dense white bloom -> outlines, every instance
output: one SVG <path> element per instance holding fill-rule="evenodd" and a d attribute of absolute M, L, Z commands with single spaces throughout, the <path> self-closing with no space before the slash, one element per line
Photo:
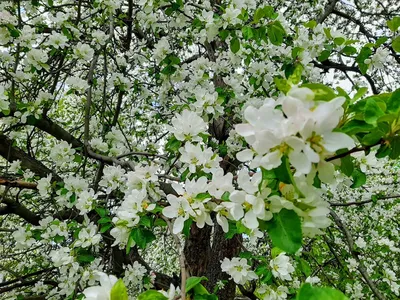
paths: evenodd
<path fill-rule="evenodd" d="M 16 248 L 19 249 L 25 249 L 31 247 L 35 242 L 36 241 L 32 238 L 32 234 L 31 231 L 28 230 L 23 227 L 20 227 L 12 233 L 12 236 L 16 242 Z"/>
<path fill-rule="evenodd" d="M 124 181 L 125 180 L 124 173 L 125 175 L 125 170 L 121 168 L 121 166 L 117 165 L 119 166 L 109 166 L 105 167 L 103 172 L 103 176 L 100 182 L 99 181 L 99 185 L 107 188 L 105 193 L 109 194 L 114 190 L 120 187 Z"/>
<path fill-rule="evenodd" d="M 257 289 L 257 293 L 260 294 L 262 300 L 276 300 L 287 299 L 287 295 L 289 292 L 288 288 L 285 286 L 280 286 L 275 290 L 271 287 L 267 285 L 263 285 Z"/>
<path fill-rule="evenodd" d="M 74 76 L 71 76 L 67 78 L 66 83 L 72 89 L 74 89 L 83 92 L 89 87 L 89 84 L 84 80 L 78 77 Z"/>
<path fill-rule="evenodd" d="M 247 260 L 243 258 L 233 257 L 231 260 L 225 257 L 221 264 L 221 270 L 231 276 L 235 283 L 244 285 L 247 281 L 253 280 L 258 278 L 258 277 L 255 272 L 251 270 L 251 267 L 247 264 Z"/>
<path fill-rule="evenodd" d="M 278 167 L 281 163 L 282 156 L 286 155 L 296 170 L 296 176 L 310 173 L 314 163 L 320 174 L 320 179 L 326 182 L 332 182 L 334 169 L 331 164 L 324 161 L 327 156 L 342 148 L 350 148 L 354 146 L 354 142 L 348 135 L 338 132 L 333 132 L 343 114 L 342 104 L 346 101 L 344 97 L 339 97 L 327 102 L 318 103 L 313 102 L 314 94 L 310 89 L 293 87 L 286 96 L 279 98 L 276 102 L 272 99 L 266 99 L 264 104 L 258 109 L 250 105 L 245 109 L 244 118 L 248 123 L 235 125 L 235 129 L 239 135 L 245 138 L 246 142 L 251 145 L 251 149 L 246 149 L 236 154 L 239 161 L 250 161 L 250 167 L 256 167 L 261 166 L 268 170 Z M 282 110 L 275 108 L 278 104 L 282 105 Z"/>
<path fill-rule="evenodd" d="M 97 275 L 99 279 L 100 283 L 100 286 L 95 286 L 87 288 L 83 291 L 84 296 L 85 294 L 85 299 L 90 300 L 109 300 L 112 287 L 113 287 L 118 280 L 114 275 L 108 275 L 102 272 L 98 272 Z"/>
<path fill-rule="evenodd" d="M 51 46 L 57 49 L 62 49 L 66 47 L 67 45 L 68 39 L 65 35 L 55 32 L 49 36 L 48 42 L 47 40 L 47 45 Z"/>
<path fill-rule="evenodd" d="M 52 175 L 50 174 L 46 177 L 44 177 L 38 180 L 37 183 L 37 188 L 39 192 L 39 193 L 42 197 L 46 197 L 48 196 L 50 191 L 51 191 L 51 183 Z"/>
<path fill-rule="evenodd" d="M 154 45 L 155 49 L 154 50 L 154 58 L 158 61 L 156 62 L 161 62 L 168 54 L 172 52 L 169 44 L 167 38 L 163 37 Z"/>
<path fill-rule="evenodd" d="M 48 59 L 48 55 L 47 54 L 44 50 L 38 49 L 32 49 L 27 53 L 26 60 L 27 64 L 29 64 L 33 66 L 37 69 L 40 70 L 44 67 L 45 67 L 45 63 L 46 63 Z"/>
<path fill-rule="evenodd" d="M 94 54 L 94 50 L 87 44 L 83 44 L 80 42 L 79 42 L 74 49 L 74 56 L 75 54 L 76 58 L 81 59 L 86 61 L 90 61 L 92 58 Z"/>
<path fill-rule="evenodd" d="M 232 183 L 233 179 L 233 175 L 232 173 L 228 173 L 224 176 L 224 171 L 220 168 L 213 172 L 213 176 L 211 181 L 208 185 L 208 191 L 210 195 L 215 197 L 216 198 L 220 199 L 225 192 L 229 192 L 230 193 L 234 191 L 234 188 Z"/>
<path fill-rule="evenodd" d="M 21 168 L 21 162 L 20 160 L 17 160 L 13 161 L 10 165 L 8 171 L 9 169 L 9 172 L 17 173 Z"/>
<path fill-rule="evenodd" d="M 70 249 L 67 247 L 62 247 L 58 249 L 50 251 L 49 256 L 53 263 L 55 267 L 59 267 L 63 265 L 67 265 L 73 262 L 75 260 L 74 259 L 70 254 Z"/>
<path fill-rule="evenodd" d="M 184 110 L 181 114 L 177 114 L 176 116 L 172 118 L 171 122 L 172 126 L 168 126 L 169 130 L 173 133 L 178 140 L 183 141 L 201 141 L 201 139 L 198 135 L 203 132 L 207 131 L 207 125 L 201 117 L 194 112 L 188 110 Z"/>
<path fill-rule="evenodd" d="M 356 245 L 361 248 L 365 248 L 367 244 L 366 244 L 365 240 L 361 237 L 360 237 L 356 239 L 355 242 Z"/>
<path fill-rule="evenodd" d="M 50 157 L 54 163 L 58 166 L 60 166 L 64 164 L 73 160 L 73 154 L 74 156 L 76 150 L 72 149 L 71 145 L 64 141 L 61 141 L 53 147 L 50 153 Z"/>
<path fill-rule="evenodd" d="M 137 288 L 142 288 L 143 282 L 143 278 L 147 273 L 147 269 L 137 261 L 135 261 L 132 265 L 128 265 L 125 270 L 124 277 L 123 279 L 126 286 L 130 284 L 134 285 Z"/>
<path fill-rule="evenodd" d="M 5 94 L 4 86 L 2 85 L 0 85 L 0 111 L 3 111 L 9 109 L 9 101 L 7 100 L 8 98 Z"/>
<path fill-rule="evenodd" d="M 282 280 L 292 280 L 292 278 L 290 274 L 294 272 L 294 268 L 290 262 L 290 261 L 289 257 L 284 254 L 286 253 L 280 253 L 279 255 L 270 261 L 270 266 L 272 269 L 272 274 L 276 277 Z"/>
<path fill-rule="evenodd" d="M 195 216 L 196 214 L 190 206 L 189 202 L 183 197 L 176 197 L 175 195 L 167 194 L 167 199 L 170 205 L 170 206 L 164 208 L 163 211 L 164 216 L 171 218 L 175 218 L 173 229 L 173 233 L 176 234 L 181 232 L 184 226 L 184 222 L 191 216 Z"/>
<path fill-rule="evenodd" d="M 88 247 L 92 245 L 96 245 L 100 242 L 101 238 L 101 235 L 97 233 L 97 226 L 92 223 L 88 223 L 90 224 L 86 224 L 84 228 L 83 228 L 79 231 L 78 238 L 75 243 L 75 247 L 80 247 L 84 248 Z"/>

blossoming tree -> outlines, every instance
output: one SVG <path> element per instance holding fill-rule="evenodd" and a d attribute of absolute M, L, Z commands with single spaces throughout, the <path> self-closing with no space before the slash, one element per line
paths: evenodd
<path fill-rule="evenodd" d="M 400 34 L 399 2 L 395 1 L 377 1 L 193 0 L 16 0 L 0 2 L 0 299 L 204 299 L 394 299 L 399 297 L 399 225 L 400 191 L 397 184 L 400 152 Z"/>

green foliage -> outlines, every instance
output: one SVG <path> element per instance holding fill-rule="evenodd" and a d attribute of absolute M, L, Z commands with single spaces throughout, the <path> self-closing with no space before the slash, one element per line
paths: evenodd
<path fill-rule="evenodd" d="M 321 299 L 328 300 L 347 300 L 348 298 L 341 292 L 332 288 L 324 287 L 323 288 L 317 287 L 313 287 L 311 284 L 307 283 L 303 284 L 297 295 L 296 300 L 323 300 Z"/>
<path fill-rule="evenodd" d="M 122 279 L 119 279 L 114 285 L 111 290 L 110 295 L 110 300 L 128 300 L 128 294 L 127 289 Z"/>
<path fill-rule="evenodd" d="M 155 290 L 148 290 L 138 296 L 138 300 L 168 300 L 168 298 L 164 296 L 164 295 L 159 292 Z"/>
<path fill-rule="evenodd" d="M 302 233 L 300 220 L 297 214 L 291 210 L 283 209 L 278 213 L 274 215 L 272 220 L 267 222 L 268 233 L 272 241 L 274 246 L 278 247 L 284 251 L 288 253 L 295 253 L 301 247 L 302 243 Z"/>

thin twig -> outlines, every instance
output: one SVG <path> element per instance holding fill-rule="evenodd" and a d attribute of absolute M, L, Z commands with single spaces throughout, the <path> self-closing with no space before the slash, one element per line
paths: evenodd
<path fill-rule="evenodd" d="M 351 254 L 353 257 L 358 263 L 358 269 L 367 284 L 378 299 L 382 300 L 387 299 L 380 292 L 373 281 L 370 278 L 364 265 L 362 261 L 360 260 L 359 255 L 354 249 L 354 241 L 350 232 L 345 224 L 336 213 L 332 210 L 329 212 L 336 224 L 343 233 L 347 242 L 347 245 Z"/>
<path fill-rule="evenodd" d="M 170 231 L 172 235 L 177 248 L 180 253 L 179 262 L 180 262 L 181 276 L 181 299 L 184 300 L 186 299 L 186 291 L 185 293 L 186 287 L 186 260 L 183 249 L 180 242 L 178 235 L 174 234 L 173 233 L 173 228 L 171 223 L 169 219 L 163 216 L 161 216 L 166 222 Z"/>

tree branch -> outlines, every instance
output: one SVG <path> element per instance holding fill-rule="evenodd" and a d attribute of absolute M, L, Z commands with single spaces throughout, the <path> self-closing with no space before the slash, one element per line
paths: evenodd
<path fill-rule="evenodd" d="M 364 265 L 362 261 L 360 260 L 359 255 L 354 249 L 354 242 L 352 236 L 350 232 L 345 224 L 336 213 L 332 210 L 331 209 L 330 214 L 338 227 L 340 228 L 343 233 L 347 242 L 348 247 L 350 252 L 353 257 L 358 263 L 358 269 L 365 281 L 377 298 L 381 300 L 385 300 L 385 298 L 380 292 L 373 281 L 370 278 Z"/>

